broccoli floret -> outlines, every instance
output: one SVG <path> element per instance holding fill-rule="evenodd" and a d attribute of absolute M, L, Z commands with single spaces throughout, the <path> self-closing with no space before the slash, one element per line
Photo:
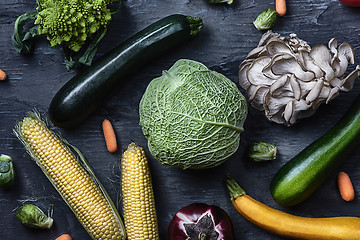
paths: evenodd
<path fill-rule="evenodd" d="M 110 11 L 107 7 L 107 4 L 112 1 L 96 0 L 90 0 L 86 1 L 82 0 L 39 0 L 37 9 L 38 14 L 34 24 L 39 25 L 38 32 L 40 34 L 44 34 L 50 42 L 51 46 L 55 46 L 63 44 L 70 49 L 76 52 L 79 51 L 82 46 L 85 42 L 87 38 L 91 36 L 102 27 L 106 27 L 109 23 L 111 19 L 111 15 Z"/>

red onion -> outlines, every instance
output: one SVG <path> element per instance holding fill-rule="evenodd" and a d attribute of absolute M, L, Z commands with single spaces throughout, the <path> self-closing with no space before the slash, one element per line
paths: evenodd
<path fill-rule="evenodd" d="M 204 203 L 194 203 L 180 209 L 174 216 L 171 221 L 168 228 L 168 239 L 172 240 L 235 240 L 233 226 L 231 220 L 225 211 L 219 207 L 214 205 L 208 205 Z"/>

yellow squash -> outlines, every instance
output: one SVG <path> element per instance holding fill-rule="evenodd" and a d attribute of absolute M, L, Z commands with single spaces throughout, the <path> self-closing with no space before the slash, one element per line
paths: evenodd
<path fill-rule="evenodd" d="M 270 207 L 254 199 L 245 193 L 245 192 L 232 178 L 228 177 L 226 181 L 233 205 L 240 214 L 249 221 L 258 226 L 270 232 L 290 238 L 297 239 L 320 240 L 360 240 L 360 218 L 356 217 L 340 217 L 318 218 L 311 218 L 292 215 Z"/>

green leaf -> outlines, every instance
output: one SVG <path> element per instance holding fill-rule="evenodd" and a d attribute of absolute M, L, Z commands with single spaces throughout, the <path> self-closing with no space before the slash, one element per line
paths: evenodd
<path fill-rule="evenodd" d="M 71 70 L 72 68 L 76 68 L 78 63 L 78 59 L 77 61 L 74 57 L 74 52 L 70 50 L 70 49 L 65 46 L 63 46 L 64 58 L 65 65 L 67 69 L 67 70 Z"/>
<path fill-rule="evenodd" d="M 34 26 L 27 31 L 29 32 L 26 32 L 24 36 L 23 41 L 27 41 L 33 38 L 38 35 L 38 30 L 39 26 L 37 25 L 35 26 Z"/>
<path fill-rule="evenodd" d="M 94 38 L 92 40 L 82 56 L 79 58 L 79 62 L 85 65 L 90 66 L 94 57 L 96 53 L 98 48 L 97 47 L 102 38 L 105 36 L 107 30 L 105 27 L 102 31 L 98 31 L 98 32 Z"/>
<path fill-rule="evenodd" d="M 112 15 L 118 12 L 122 5 L 122 0 L 117 0 L 112 2 L 117 6 L 113 8 L 110 8 L 110 12 Z M 110 4 L 111 6 L 114 4 Z"/>
<path fill-rule="evenodd" d="M 73 51 L 66 46 L 63 46 L 64 56 L 64 60 L 67 70 L 71 70 L 71 69 L 80 67 L 82 64 L 87 66 L 91 65 L 96 53 L 98 49 L 97 47 L 100 42 L 105 35 L 107 30 L 106 28 L 103 28 L 103 30 L 97 32 L 97 33 L 88 44 L 88 46 L 83 53 Z"/>
<path fill-rule="evenodd" d="M 22 54 L 26 54 L 31 52 L 33 41 L 32 41 L 35 36 L 38 35 L 38 26 L 34 26 L 32 27 L 27 31 L 25 31 L 25 25 L 29 22 L 35 19 L 37 15 L 37 11 L 33 11 L 35 12 L 30 12 L 23 14 L 16 19 L 14 27 L 14 32 L 11 38 L 14 49 L 18 52 Z"/>

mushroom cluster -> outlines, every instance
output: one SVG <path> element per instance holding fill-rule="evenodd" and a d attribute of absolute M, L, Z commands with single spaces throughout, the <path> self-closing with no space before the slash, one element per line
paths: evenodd
<path fill-rule="evenodd" d="M 347 43 L 343 43 L 338 46 L 337 38 L 333 38 L 329 41 L 327 46 L 323 44 L 315 46 L 311 48 L 307 42 L 298 38 L 296 34 L 290 34 L 289 37 L 285 37 L 271 31 L 267 31 L 261 38 L 257 47 L 251 51 L 243 62 L 239 65 L 239 84 L 246 91 L 249 102 L 254 108 L 260 111 L 264 111 L 266 118 L 271 121 L 288 126 L 293 125 L 299 119 L 308 117 L 314 114 L 320 104 L 324 102 L 328 103 L 332 99 L 338 95 L 340 91 L 350 91 L 353 87 L 354 81 L 360 74 L 360 65 L 356 66 L 352 72 L 346 73 L 349 64 L 354 64 L 355 58 L 355 53 L 353 47 Z"/>

